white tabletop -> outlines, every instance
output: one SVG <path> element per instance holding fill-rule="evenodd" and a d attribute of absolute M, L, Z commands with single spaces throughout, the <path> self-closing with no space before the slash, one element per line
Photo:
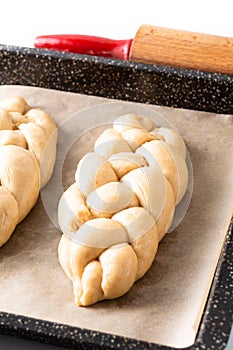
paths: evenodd
<path fill-rule="evenodd" d="M 39 35 L 52 34 L 83 34 L 101 36 L 116 39 L 122 39 L 133 38 L 138 28 L 142 24 L 148 24 L 212 34 L 233 37 L 232 6 L 232 0 L 146 0 L 139 1 L 135 0 L 118 0 L 114 1 L 108 0 L 41 0 L 37 1 L 19 0 L 2 0 L 1 5 L 0 34 L 0 44 L 6 44 L 20 46 L 33 47 L 34 38 Z M 0 347 L 6 350 L 23 349 L 31 349 L 32 345 L 34 350 L 61 349 L 56 347 L 42 344 L 35 344 L 34 343 L 0 335 Z M 229 344 L 227 350 L 233 349 L 233 335 Z"/>

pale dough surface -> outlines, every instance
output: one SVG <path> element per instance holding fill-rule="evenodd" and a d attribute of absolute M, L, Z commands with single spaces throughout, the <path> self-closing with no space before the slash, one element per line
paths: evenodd
<path fill-rule="evenodd" d="M 151 266 L 157 252 L 159 242 L 164 237 L 173 221 L 176 203 L 180 203 L 188 186 L 188 168 L 186 162 L 186 148 L 184 142 L 174 129 L 162 129 L 168 134 L 173 136 L 173 146 L 154 129 L 153 134 L 149 134 L 153 125 L 152 119 L 132 113 L 122 115 L 116 118 L 110 128 L 106 128 L 95 141 L 94 151 L 88 153 L 79 161 L 75 175 L 75 182 L 62 194 L 58 207 L 58 221 L 63 234 L 58 250 L 59 260 L 64 271 L 73 282 L 75 300 L 76 306 L 88 306 L 105 299 L 118 298 L 129 291 L 135 281 L 144 276 Z M 156 143 L 149 153 L 153 160 L 150 165 L 146 157 L 135 153 L 139 149 L 147 146 Z M 103 248 L 97 255 L 96 248 Z M 180 143 L 184 148 L 180 152 Z M 158 132 L 161 126 L 157 125 Z"/>
<path fill-rule="evenodd" d="M 34 108 L 29 106 L 23 97 L 17 96 L 3 96 L 0 100 L 0 248 L 10 238 L 17 224 L 23 220 L 35 204 L 38 198 L 40 189 L 46 185 L 51 177 L 55 162 L 56 155 L 57 129 L 55 123 L 47 113 L 38 108 Z"/>

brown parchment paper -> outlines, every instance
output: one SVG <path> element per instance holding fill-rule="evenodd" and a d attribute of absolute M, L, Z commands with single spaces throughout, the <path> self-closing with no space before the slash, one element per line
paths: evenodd
<path fill-rule="evenodd" d="M 24 221 L 18 226 L 10 240 L 0 250 L 0 310 L 3 311 L 90 329 L 176 347 L 185 347 L 193 344 L 207 296 L 233 211 L 233 116 L 153 106 L 149 106 L 172 123 L 185 140 L 192 162 L 194 173 L 194 188 L 191 203 L 183 221 L 172 233 L 167 234 L 161 243 L 152 267 L 142 279 L 138 281 L 126 295 L 116 300 L 101 302 L 93 306 L 84 308 L 75 306 L 71 282 L 65 275 L 58 262 L 57 249 L 61 234 L 48 217 L 41 198 Z M 37 88 L 14 86 L 0 86 L 0 96 L 19 95 L 25 97 L 30 105 L 40 107 L 50 113 L 57 125 L 74 113 L 85 108 L 103 103 L 114 102 L 108 99 Z M 73 181 L 76 164 L 76 160 L 68 161 L 70 173 L 65 175 Z"/>

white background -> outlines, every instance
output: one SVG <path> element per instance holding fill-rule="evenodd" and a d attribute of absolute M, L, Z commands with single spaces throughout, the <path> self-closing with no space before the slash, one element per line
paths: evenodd
<path fill-rule="evenodd" d="M 225 36 L 233 37 L 233 4 L 232 0 L 142 0 L 117 0 L 113 1 L 109 0 L 40 0 L 1 0 L 0 35 L 0 44 L 6 44 L 20 46 L 33 47 L 34 38 L 38 35 L 51 34 L 84 34 L 100 36 L 116 39 L 124 39 L 133 38 L 138 28 L 142 24 L 148 24 Z M 33 343 L 8 337 L 0 336 L 0 347 L 5 350 L 24 349 L 31 349 Z M 33 344 L 33 349 L 37 350 L 54 349 L 58 347 L 37 344 Z M 233 339 L 227 348 L 228 350 L 233 349 Z"/>
<path fill-rule="evenodd" d="M 134 37 L 136 31 L 141 24 L 148 24 L 188 30 L 233 37 L 232 5 L 232 0 L 130 0 L 117 0 L 113 1 L 109 0 L 36 0 L 14 0 L 1 0 L 0 35 L 0 43 L 32 47 L 35 35 L 66 33 L 84 34 L 102 36 L 119 39 L 125 39 Z"/>

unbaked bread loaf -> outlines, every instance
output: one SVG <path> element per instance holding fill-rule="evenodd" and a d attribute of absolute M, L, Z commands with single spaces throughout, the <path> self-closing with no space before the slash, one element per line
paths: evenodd
<path fill-rule="evenodd" d="M 188 172 L 186 162 L 186 148 L 183 140 L 173 129 L 161 127 L 155 128 L 153 120 L 132 114 L 128 114 L 119 117 L 115 120 L 111 128 L 106 129 L 97 139 L 94 146 L 94 151 L 87 154 L 80 160 L 75 175 L 75 181 L 63 194 L 58 205 L 58 216 L 60 227 L 63 233 L 58 249 L 59 261 L 66 274 L 72 280 L 76 304 L 83 306 L 90 305 L 104 299 L 110 299 L 120 297 L 130 289 L 134 282 L 143 276 L 150 267 L 157 251 L 159 242 L 163 237 L 172 223 L 175 207 L 182 199 L 186 191 L 188 183 Z"/>
<path fill-rule="evenodd" d="M 52 174 L 56 156 L 57 130 L 55 124 L 49 115 L 42 110 L 29 107 L 26 102 L 22 97 L 15 96 L 1 99 L 0 102 L 0 246 L 2 246 L 10 237 L 18 223 L 23 220 L 35 204 L 39 195 L 39 191 L 49 180 Z"/>

